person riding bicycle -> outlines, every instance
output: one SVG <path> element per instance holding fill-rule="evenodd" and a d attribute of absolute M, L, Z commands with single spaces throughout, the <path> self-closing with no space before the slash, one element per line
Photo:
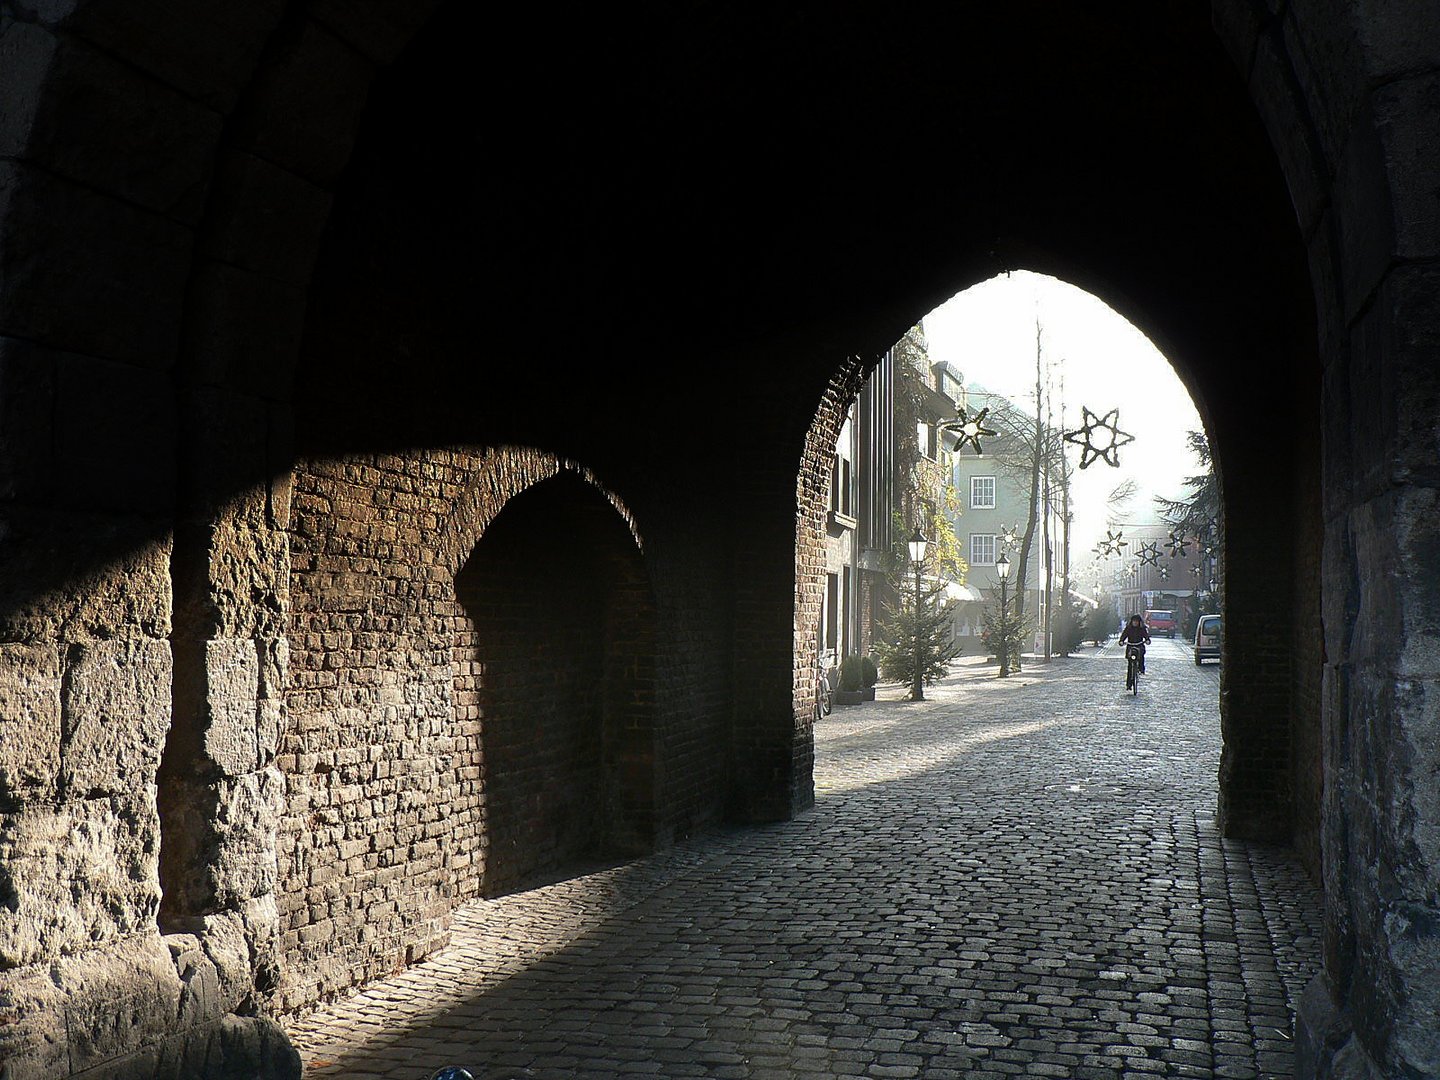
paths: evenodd
<path fill-rule="evenodd" d="M 1140 673 L 1145 673 L 1145 658 L 1146 646 L 1151 642 L 1151 636 L 1148 628 L 1139 614 L 1134 614 L 1120 634 L 1119 641 L 1125 646 L 1134 646 L 1138 655 Z"/>

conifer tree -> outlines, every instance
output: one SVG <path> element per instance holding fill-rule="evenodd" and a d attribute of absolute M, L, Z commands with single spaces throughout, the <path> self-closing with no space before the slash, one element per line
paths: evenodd
<path fill-rule="evenodd" d="M 960 655 L 961 646 L 954 640 L 952 602 L 945 598 L 946 581 L 938 578 L 922 578 L 918 611 L 916 604 L 914 570 L 909 573 L 894 573 L 891 578 L 899 599 L 888 609 L 889 640 L 877 642 L 875 647 L 882 679 L 914 687 L 918 656 L 922 685 L 930 685 L 947 674 L 950 663 Z"/>

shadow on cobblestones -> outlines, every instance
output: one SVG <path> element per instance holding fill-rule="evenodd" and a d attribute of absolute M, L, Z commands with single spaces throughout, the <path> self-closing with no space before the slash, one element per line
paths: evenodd
<path fill-rule="evenodd" d="M 443 1064 L 528 1069 L 537 1077 L 1141 1077 L 1289 1077 L 1295 994 L 1316 967 L 1318 910 L 1307 880 L 1287 853 L 1220 841 L 1212 821 L 1219 748 L 1215 676 L 1188 663 L 1181 649 L 1160 642 L 1139 698 L 1118 692 L 1123 673 L 1114 649 L 1095 651 L 1003 682 L 967 665 L 920 704 L 889 700 L 838 711 L 817 728 L 817 807 L 805 819 L 757 830 L 717 832 L 639 863 L 462 909 L 451 946 L 438 958 L 291 1025 L 312 1076 L 423 1078 Z"/>

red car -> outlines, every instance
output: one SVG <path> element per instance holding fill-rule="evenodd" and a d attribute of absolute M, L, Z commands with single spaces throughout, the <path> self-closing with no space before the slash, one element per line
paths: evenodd
<path fill-rule="evenodd" d="M 1153 635 L 1164 632 L 1169 639 L 1175 636 L 1177 626 L 1173 611 L 1167 610 L 1147 610 L 1144 617 L 1146 624 Z"/>

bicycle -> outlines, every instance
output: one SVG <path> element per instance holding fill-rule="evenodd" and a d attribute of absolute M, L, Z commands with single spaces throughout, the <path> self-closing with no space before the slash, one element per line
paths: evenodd
<path fill-rule="evenodd" d="M 1141 672 L 1142 647 L 1134 644 L 1126 644 L 1127 667 L 1126 688 L 1131 690 L 1133 694 L 1138 696 L 1138 688 Z"/>
<path fill-rule="evenodd" d="M 814 717 L 816 721 L 832 713 L 834 698 L 834 689 L 832 685 L 822 656 L 817 655 L 816 672 L 816 690 L 814 712 Z"/>

